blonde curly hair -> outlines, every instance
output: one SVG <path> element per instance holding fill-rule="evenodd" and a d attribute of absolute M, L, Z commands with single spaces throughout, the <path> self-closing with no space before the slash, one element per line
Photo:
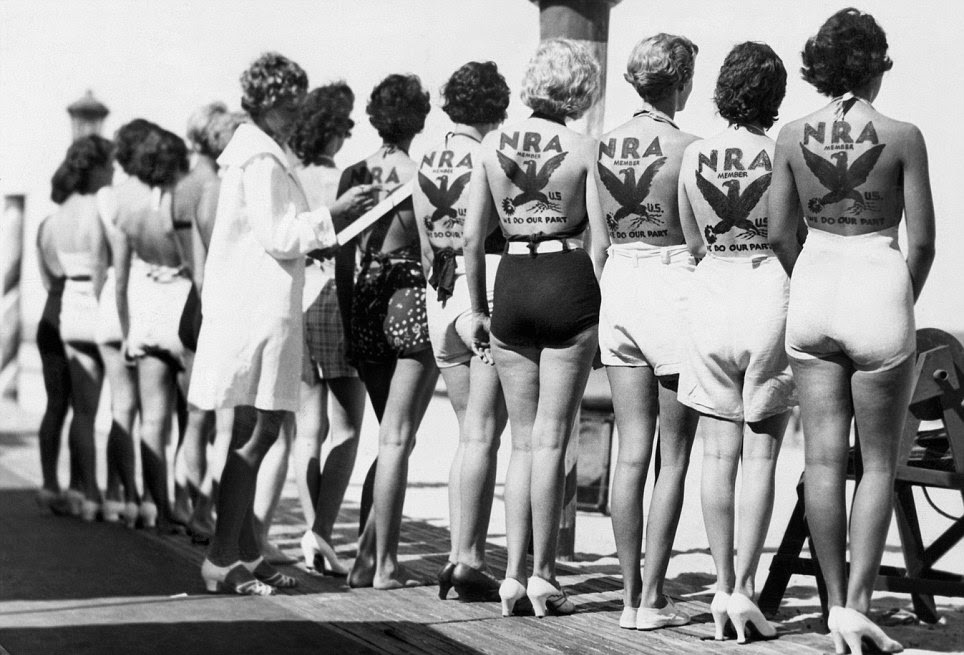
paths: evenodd
<path fill-rule="evenodd" d="M 521 101 L 535 111 L 568 118 L 579 118 L 594 104 L 600 92 L 600 66 L 588 47 L 574 40 L 558 38 L 542 41 L 529 63 L 522 84 Z"/>
<path fill-rule="evenodd" d="M 631 52 L 627 65 L 627 72 L 624 77 L 635 89 L 640 97 L 647 102 L 653 102 L 659 100 L 675 87 L 685 83 L 693 77 L 695 58 L 699 48 L 685 37 L 662 33 L 641 40 Z"/>

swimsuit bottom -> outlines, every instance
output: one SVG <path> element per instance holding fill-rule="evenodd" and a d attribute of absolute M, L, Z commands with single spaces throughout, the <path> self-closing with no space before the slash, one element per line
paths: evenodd
<path fill-rule="evenodd" d="M 431 347 L 428 332 L 425 303 L 425 278 L 419 260 L 407 257 L 399 257 L 378 253 L 368 253 L 363 260 L 361 270 L 355 283 L 351 317 L 351 359 L 356 362 L 382 363 L 409 356 Z"/>
<path fill-rule="evenodd" d="M 559 251 L 524 254 L 507 254 L 503 256 L 495 279 L 491 328 L 491 334 L 506 344 L 518 346 L 555 347 L 566 345 L 581 333 L 599 323 L 600 292 L 589 254 L 581 248 L 563 249 Z"/>

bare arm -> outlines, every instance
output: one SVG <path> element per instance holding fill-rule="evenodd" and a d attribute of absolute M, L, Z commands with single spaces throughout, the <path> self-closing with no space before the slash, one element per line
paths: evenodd
<path fill-rule="evenodd" d="M 678 184 L 678 210 L 681 227 L 687 247 L 693 257 L 698 260 L 702 260 L 706 255 L 706 249 L 689 197 L 683 175 L 681 173 Z M 689 147 L 684 154 L 681 166 L 681 171 L 687 171 L 692 170 L 692 152 Z"/>
<path fill-rule="evenodd" d="M 112 243 L 116 280 L 115 292 L 118 315 L 125 342 L 129 333 L 130 319 L 127 289 L 129 281 L 131 256 L 132 250 L 127 235 L 118 229 L 112 236 Z"/>
<path fill-rule="evenodd" d="M 111 251 L 108 244 L 106 233 L 100 220 L 98 220 L 96 226 L 92 231 L 91 238 L 93 242 L 91 247 L 94 265 L 92 271 L 92 282 L 94 289 L 95 295 L 98 299 L 105 283 L 108 269 L 111 262 Z"/>
<path fill-rule="evenodd" d="M 493 364 L 489 348 L 489 311 L 486 284 L 486 265 L 484 253 L 484 245 L 490 216 L 495 210 L 488 182 L 484 164 L 480 155 L 474 166 L 468 191 L 469 199 L 463 234 L 463 254 L 465 259 L 466 275 L 473 316 L 473 339 L 482 346 L 473 348 L 485 362 Z"/>
<path fill-rule="evenodd" d="M 595 157 L 595 150 L 593 150 L 592 163 L 590 169 L 587 173 L 586 186 L 586 198 L 590 232 L 592 236 L 589 248 L 590 254 L 597 279 L 601 277 L 608 255 L 608 248 L 610 244 L 610 238 L 605 216 L 600 203 L 598 188 L 600 183 Z"/>
<path fill-rule="evenodd" d="M 798 235 L 802 216 L 798 193 L 789 162 L 788 155 L 793 145 L 789 132 L 785 127 L 779 134 L 776 146 L 772 181 L 769 190 L 768 207 L 769 211 L 768 226 L 768 238 L 770 245 L 786 272 L 790 277 L 801 248 L 801 242 Z"/>
<path fill-rule="evenodd" d="M 923 136 L 915 126 L 912 131 L 904 160 L 903 179 L 904 208 L 908 241 L 907 266 L 911 277 L 914 299 L 918 299 L 928 275 L 935 256 L 935 217 L 930 184 L 927 151 Z"/>
<path fill-rule="evenodd" d="M 41 280 L 45 290 L 49 292 L 53 284 L 53 280 L 56 276 L 50 267 L 47 260 L 47 256 L 55 256 L 53 252 L 48 255 L 47 247 L 45 249 L 44 236 L 44 231 L 48 217 L 41 222 L 38 228 L 36 243 L 38 258 L 37 256 Z"/>

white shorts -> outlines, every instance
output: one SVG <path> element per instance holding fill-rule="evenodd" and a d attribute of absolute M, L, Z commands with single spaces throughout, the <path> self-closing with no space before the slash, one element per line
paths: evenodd
<path fill-rule="evenodd" d="M 184 347 L 178 332 L 182 312 L 192 285 L 191 280 L 176 269 L 148 264 L 134 257 L 131 263 L 128 297 L 130 320 L 127 349 L 131 357 L 140 357 L 151 354 L 167 356 L 182 367 Z"/>
<path fill-rule="evenodd" d="M 611 245 L 600 283 L 602 297 L 599 324 L 599 343 L 602 363 L 607 366 L 650 366 L 658 377 L 679 374 L 684 340 L 685 314 L 695 262 L 685 245 L 659 247 L 641 243 Z"/>
<path fill-rule="evenodd" d="M 704 414 L 728 420 L 754 422 L 785 412 L 797 404 L 794 386 L 784 345 L 789 281 L 778 259 L 771 255 L 748 257 L 717 257 L 709 254 L 696 269 L 691 290 L 688 334 L 689 342 L 678 386 L 678 400 Z"/>
<path fill-rule="evenodd" d="M 469 317 L 471 313 L 471 304 L 462 256 L 456 256 L 456 275 L 452 296 L 442 303 L 438 299 L 438 291 L 430 286 L 426 286 L 426 306 L 429 335 L 438 368 L 452 367 L 470 361 L 474 353 L 470 346 L 472 337 L 469 333 Z M 486 292 L 491 314 L 495 278 L 502 256 L 488 253 L 485 257 L 486 267 Z"/>
<path fill-rule="evenodd" d="M 861 371 L 885 370 L 897 366 L 916 352 L 916 338 L 911 281 L 905 260 L 897 245 L 897 227 L 885 231 L 853 236 L 844 236 L 812 229 L 794 268 L 791 284 L 787 324 L 786 347 L 790 358 L 802 360 L 844 355 Z"/>

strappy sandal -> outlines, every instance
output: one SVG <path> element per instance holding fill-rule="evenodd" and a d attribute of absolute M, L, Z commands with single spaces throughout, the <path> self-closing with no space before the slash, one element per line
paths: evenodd
<path fill-rule="evenodd" d="M 263 556 L 250 562 L 242 562 L 245 568 L 259 581 L 265 584 L 278 588 L 292 588 L 297 586 L 298 582 L 296 578 L 283 574 L 268 563 Z"/>

